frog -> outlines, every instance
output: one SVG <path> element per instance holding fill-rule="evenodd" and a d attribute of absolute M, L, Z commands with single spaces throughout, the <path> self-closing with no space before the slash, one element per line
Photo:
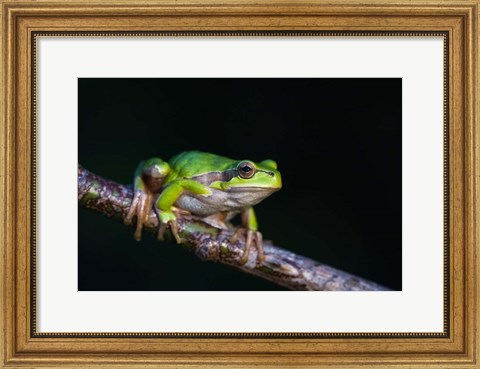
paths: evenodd
<path fill-rule="evenodd" d="M 151 210 L 154 209 L 160 224 L 157 236 L 162 241 L 167 227 L 178 244 L 182 242 L 178 229 L 177 217 L 185 213 L 197 216 L 206 223 L 221 229 L 228 229 L 232 227 L 230 221 L 238 213 L 241 219 L 241 226 L 237 228 L 229 240 L 235 243 L 241 236 L 245 237 L 245 246 L 239 262 L 242 265 L 247 264 L 252 246 L 256 248 L 257 252 L 256 264 L 262 264 L 265 260 L 262 235 L 258 230 L 258 222 L 253 207 L 269 196 L 282 188 L 282 179 L 275 160 L 267 159 L 257 163 L 251 160 L 237 160 L 207 152 L 193 150 L 181 152 L 167 161 L 157 157 L 140 162 L 135 171 L 133 201 L 124 220 L 125 224 L 131 225 L 136 216 L 136 228 L 133 236 L 137 241 L 141 239 L 142 229 L 149 220 Z"/>

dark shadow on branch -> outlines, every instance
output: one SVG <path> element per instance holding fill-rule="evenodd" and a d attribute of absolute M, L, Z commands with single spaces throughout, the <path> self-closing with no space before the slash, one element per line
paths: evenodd
<path fill-rule="evenodd" d="M 377 284 L 341 271 L 278 247 L 266 243 L 264 247 L 265 251 L 265 262 L 261 265 L 256 265 L 257 253 L 253 248 L 248 261 L 245 265 L 240 265 L 239 261 L 243 253 L 244 241 L 240 240 L 232 244 L 229 240 L 233 231 L 217 229 L 203 222 L 198 218 L 187 214 L 178 218 L 179 232 L 185 246 L 203 260 L 208 260 L 221 263 L 270 281 L 292 290 L 341 291 L 385 291 L 389 289 Z M 78 170 L 78 196 L 79 206 L 94 210 L 106 216 L 122 221 L 126 215 L 132 200 L 133 192 L 130 186 L 121 185 L 93 174 L 79 165 Z M 152 209 L 145 231 L 156 233 L 158 226 L 158 218 Z"/>

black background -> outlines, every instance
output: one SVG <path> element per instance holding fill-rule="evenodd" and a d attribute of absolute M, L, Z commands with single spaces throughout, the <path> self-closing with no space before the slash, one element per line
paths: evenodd
<path fill-rule="evenodd" d="M 277 245 L 397 290 L 401 290 L 401 181 L 401 79 L 99 79 L 83 78 L 78 80 L 79 124 L 79 163 L 92 172 L 122 183 L 132 183 L 135 167 L 141 160 L 156 156 L 166 159 L 182 151 L 196 149 L 238 159 L 263 160 L 269 158 L 277 161 L 283 180 L 283 188 L 255 207 L 260 231 Z M 88 210 L 79 208 L 79 290 L 280 290 L 284 288 L 218 264 L 202 262 L 178 245 L 159 242 L 146 233 L 140 242 L 133 240 L 133 229 Z"/>

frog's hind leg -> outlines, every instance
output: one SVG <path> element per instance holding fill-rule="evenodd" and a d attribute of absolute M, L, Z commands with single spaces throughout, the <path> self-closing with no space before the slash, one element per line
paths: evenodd
<path fill-rule="evenodd" d="M 151 210 L 156 196 L 161 192 L 162 188 L 163 182 L 170 169 L 168 164 L 159 158 L 153 158 L 139 164 L 135 172 L 134 185 L 134 195 L 132 203 L 126 216 L 124 219 L 124 223 L 128 225 L 132 224 L 133 217 L 136 216 L 137 219 L 134 237 L 137 241 L 141 239 L 141 234 L 144 224 L 148 223 Z"/>

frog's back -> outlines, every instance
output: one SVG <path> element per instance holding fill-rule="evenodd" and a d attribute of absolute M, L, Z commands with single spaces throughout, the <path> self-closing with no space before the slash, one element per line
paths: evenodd
<path fill-rule="evenodd" d="M 194 151 L 185 151 L 175 156 L 169 161 L 169 165 L 173 168 L 177 178 L 189 178 L 209 172 L 223 171 L 234 168 L 239 161 L 206 152 Z"/>

